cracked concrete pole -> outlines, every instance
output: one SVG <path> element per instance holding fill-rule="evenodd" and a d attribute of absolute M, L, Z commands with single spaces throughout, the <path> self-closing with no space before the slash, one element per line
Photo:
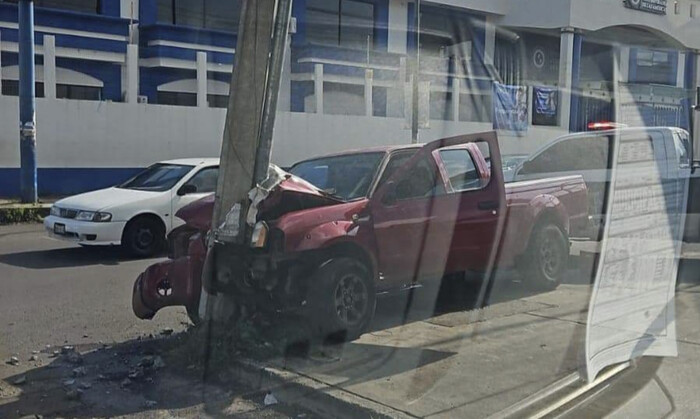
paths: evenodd
<path fill-rule="evenodd" d="M 229 210 L 238 204 L 241 208 L 240 229 L 235 241 L 236 246 L 246 246 L 250 232 L 245 220 L 248 204 L 248 192 L 265 179 L 270 160 L 272 135 L 285 46 L 291 9 L 291 0 L 243 0 L 227 116 L 221 154 L 221 163 L 212 223 L 214 230 L 223 223 Z M 211 239 L 203 273 L 203 284 L 226 283 L 232 273 L 230 268 L 225 264 L 227 258 L 217 258 L 217 248 L 214 244 Z M 204 292 L 200 306 L 200 314 L 209 319 L 224 319 L 232 316 L 236 311 L 228 300 L 219 295 L 213 296 Z"/>

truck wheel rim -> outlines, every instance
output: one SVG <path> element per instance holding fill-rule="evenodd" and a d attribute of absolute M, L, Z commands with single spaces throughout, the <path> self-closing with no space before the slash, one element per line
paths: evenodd
<path fill-rule="evenodd" d="M 339 319 L 345 324 L 349 326 L 355 326 L 361 322 L 367 309 L 368 301 L 368 293 L 367 288 L 362 279 L 357 274 L 347 274 L 340 279 L 336 288 L 334 298 L 335 306 L 335 310 Z"/>
<path fill-rule="evenodd" d="M 557 241 L 552 232 L 549 232 L 543 239 L 540 251 L 540 256 L 543 273 L 550 279 L 554 279 L 559 272 L 561 263 L 560 250 L 557 245 Z"/>

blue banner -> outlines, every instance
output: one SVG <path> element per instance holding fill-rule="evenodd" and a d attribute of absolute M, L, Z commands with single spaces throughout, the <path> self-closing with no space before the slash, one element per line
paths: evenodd
<path fill-rule="evenodd" d="M 493 104 L 493 119 L 494 129 L 510 131 L 521 133 L 527 132 L 528 127 L 528 111 L 527 88 L 524 86 L 511 86 L 494 83 Z"/>
<path fill-rule="evenodd" d="M 533 87 L 533 125 L 556 126 L 558 123 L 558 90 L 554 88 L 544 87 Z"/>

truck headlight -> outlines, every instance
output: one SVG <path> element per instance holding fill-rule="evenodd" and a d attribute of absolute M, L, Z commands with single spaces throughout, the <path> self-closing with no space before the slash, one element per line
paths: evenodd
<path fill-rule="evenodd" d="M 77 215 L 75 219 L 78 221 L 97 222 L 108 222 L 112 220 L 112 215 L 108 213 L 101 212 L 85 211 L 80 211 Z"/>
<path fill-rule="evenodd" d="M 265 247 L 267 239 L 269 229 L 266 223 L 260 220 L 255 226 L 251 238 L 251 247 L 256 248 L 261 248 Z"/>

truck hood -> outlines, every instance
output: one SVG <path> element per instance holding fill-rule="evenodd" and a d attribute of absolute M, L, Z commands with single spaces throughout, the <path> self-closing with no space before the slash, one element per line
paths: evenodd
<path fill-rule="evenodd" d="M 268 179 L 249 193 L 252 203 L 248 216 L 248 220 L 274 220 L 285 214 L 299 210 L 339 204 L 344 201 L 329 196 L 318 188 L 306 181 L 282 170 L 272 164 L 268 173 Z M 212 194 L 182 208 L 175 214 L 189 225 L 201 231 L 208 231 L 211 227 L 211 221 L 216 195 Z"/>

